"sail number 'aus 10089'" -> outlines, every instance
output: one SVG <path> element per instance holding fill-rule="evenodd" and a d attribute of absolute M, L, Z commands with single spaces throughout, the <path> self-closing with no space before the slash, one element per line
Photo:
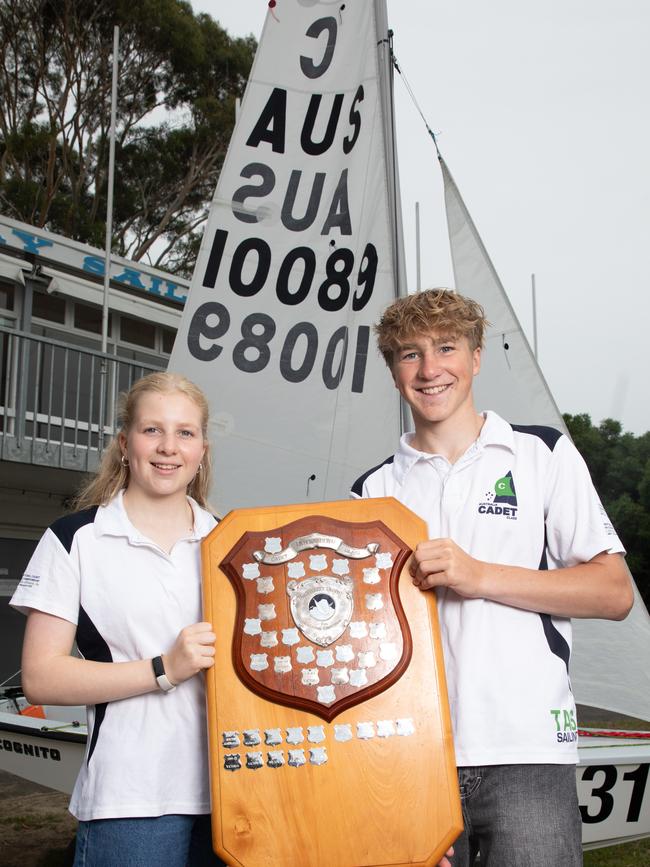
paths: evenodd
<path fill-rule="evenodd" d="M 319 365 L 323 383 L 329 389 L 338 388 L 346 369 L 350 339 L 354 340 L 351 391 L 363 392 L 370 330 L 368 325 L 358 325 L 353 335 L 347 325 L 341 325 L 323 340 L 316 326 L 308 321 L 298 321 L 284 333 L 276 336 L 277 323 L 267 312 L 253 312 L 244 317 L 238 330 L 240 338 L 232 350 L 232 360 L 238 371 L 254 373 L 264 370 L 277 352 L 280 375 L 288 382 L 298 383 L 310 376 L 322 351 Z M 299 246 L 288 251 L 279 267 L 275 285 L 276 300 L 287 306 L 300 305 L 314 289 L 319 307 L 325 312 L 338 312 L 349 304 L 354 312 L 362 311 L 372 296 L 377 271 L 378 257 L 375 245 L 367 243 L 357 268 L 352 250 L 339 247 L 330 253 L 325 262 L 325 279 L 313 287 L 316 270 L 316 254 L 311 247 Z M 232 256 L 228 277 L 229 288 L 239 297 L 256 296 L 266 284 L 271 268 L 272 254 L 270 245 L 261 237 L 248 237 L 239 243 Z M 228 333 L 232 324 L 229 309 L 222 302 L 210 301 L 200 305 L 192 315 L 187 338 L 189 352 L 198 360 L 208 362 L 219 358 L 224 348 L 218 341 Z M 228 231 L 219 228 L 215 234 L 203 281 L 204 287 L 215 288 L 228 237 Z M 244 280 L 245 265 L 253 266 Z"/>

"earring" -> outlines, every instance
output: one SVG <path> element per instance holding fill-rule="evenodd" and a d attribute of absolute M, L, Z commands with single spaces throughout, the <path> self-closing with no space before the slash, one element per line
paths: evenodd
<path fill-rule="evenodd" d="M 128 460 L 124 454 L 122 454 L 121 459 L 121 463 L 124 468 L 128 468 L 129 464 Z"/>

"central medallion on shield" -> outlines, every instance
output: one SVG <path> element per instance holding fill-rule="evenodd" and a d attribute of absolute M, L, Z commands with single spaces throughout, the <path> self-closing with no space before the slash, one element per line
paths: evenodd
<path fill-rule="evenodd" d="M 233 635 L 233 663 L 240 680 L 254 692 L 269 700 L 312 712 L 329 721 L 345 709 L 359 703 L 388 688 L 406 671 L 411 655 L 411 637 L 399 597 L 399 577 L 411 549 L 380 521 L 358 524 L 321 516 L 313 516 L 262 532 L 246 532 L 220 565 L 236 591 L 237 612 Z"/>
<path fill-rule="evenodd" d="M 287 592 L 290 598 L 290 609 L 294 622 L 306 638 L 321 646 L 328 646 L 342 636 L 350 622 L 354 608 L 353 595 L 354 581 L 350 578 L 340 579 L 328 576 L 321 576 L 300 581 L 292 580 L 287 583 Z"/>

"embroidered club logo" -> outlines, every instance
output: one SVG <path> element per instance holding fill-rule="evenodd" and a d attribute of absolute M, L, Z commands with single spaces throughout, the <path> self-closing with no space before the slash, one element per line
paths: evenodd
<path fill-rule="evenodd" d="M 241 681 L 254 692 L 268 700 L 309 711 L 329 721 L 345 709 L 355 705 L 388 688 L 407 668 L 411 653 L 410 633 L 399 597 L 398 580 L 410 549 L 380 521 L 359 525 L 324 517 L 312 516 L 270 531 L 245 533 L 220 565 L 237 593 L 237 613 L 233 639 L 233 665 Z"/>
<path fill-rule="evenodd" d="M 493 515 L 497 515 L 512 520 L 516 520 L 517 516 L 518 506 L 514 479 L 510 470 L 504 476 L 496 480 L 493 491 L 486 492 L 484 501 L 479 504 L 478 509 L 478 514 Z"/>

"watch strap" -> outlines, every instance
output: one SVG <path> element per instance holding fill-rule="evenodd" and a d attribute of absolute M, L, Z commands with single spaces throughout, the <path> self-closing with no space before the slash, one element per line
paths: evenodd
<path fill-rule="evenodd" d="M 175 689 L 175 685 L 170 681 L 165 672 L 162 656 L 157 656 L 152 659 L 152 666 L 157 683 L 160 689 L 165 692 L 169 692 Z"/>

